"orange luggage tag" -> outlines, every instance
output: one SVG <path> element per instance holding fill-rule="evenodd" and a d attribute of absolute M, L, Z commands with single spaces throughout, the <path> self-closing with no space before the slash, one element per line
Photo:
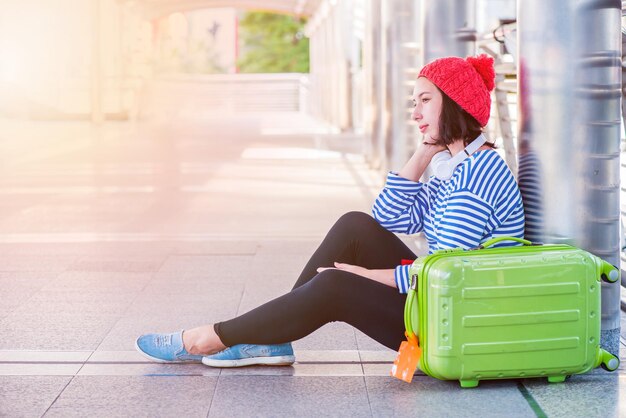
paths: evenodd
<path fill-rule="evenodd" d="M 397 357 L 394 362 L 391 372 L 391 376 L 395 377 L 404 381 L 410 383 L 417 368 L 422 352 L 416 335 L 405 332 L 405 336 L 407 337 L 407 341 L 402 341 Z"/>

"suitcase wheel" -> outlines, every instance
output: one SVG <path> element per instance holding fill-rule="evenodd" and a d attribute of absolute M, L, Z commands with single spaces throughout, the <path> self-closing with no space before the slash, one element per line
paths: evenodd
<path fill-rule="evenodd" d="M 620 362 L 618 358 L 612 355 L 610 355 L 610 357 L 605 355 L 601 364 L 601 367 L 605 370 L 611 372 L 616 370 L 619 366 Z"/>
<path fill-rule="evenodd" d="M 463 388 L 473 388 L 478 386 L 479 382 L 478 380 L 460 380 L 460 386 Z"/>
<path fill-rule="evenodd" d="M 548 378 L 548 382 L 551 383 L 561 383 L 565 381 L 567 376 L 563 375 L 558 375 L 560 376 L 549 376 Z"/>

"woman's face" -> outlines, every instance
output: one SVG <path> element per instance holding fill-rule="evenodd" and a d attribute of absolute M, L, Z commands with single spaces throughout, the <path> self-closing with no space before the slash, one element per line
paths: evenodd
<path fill-rule="evenodd" d="M 419 77 L 416 82 L 412 98 L 415 107 L 412 113 L 413 120 L 417 122 L 420 130 L 423 134 L 435 140 L 439 140 L 439 122 L 442 104 L 442 95 L 438 88 L 430 81 L 423 77 Z"/>

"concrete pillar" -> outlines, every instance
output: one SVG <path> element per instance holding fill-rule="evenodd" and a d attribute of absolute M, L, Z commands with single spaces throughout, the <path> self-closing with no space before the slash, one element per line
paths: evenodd
<path fill-rule="evenodd" d="M 364 156 L 369 163 L 374 167 L 374 140 L 375 86 L 375 81 L 376 71 L 374 66 L 376 50 L 375 47 L 375 27 L 377 18 L 373 11 L 373 0 L 365 0 L 364 7 L 363 60 L 363 131 L 367 139 L 364 144 Z"/>
<path fill-rule="evenodd" d="M 369 54 L 368 61 L 366 64 L 369 70 L 370 96 L 369 128 L 371 133 L 368 150 L 368 160 L 373 168 L 379 169 L 383 168 L 385 158 L 382 140 L 384 128 L 384 62 L 385 56 L 383 47 L 384 43 L 383 24 L 383 20 L 381 14 L 381 0 L 370 0 L 368 14 L 370 25 L 367 32 L 371 33 L 368 46 Z"/>
<path fill-rule="evenodd" d="M 347 24 L 346 54 L 348 59 L 346 68 L 347 74 L 348 123 L 352 131 L 361 134 L 363 131 L 362 115 L 363 107 L 363 91 L 362 76 L 363 74 L 361 65 L 362 59 L 362 48 L 364 21 L 364 13 L 363 0 L 351 0 L 349 9 L 344 19 L 352 24 Z"/>
<path fill-rule="evenodd" d="M 389 143 L 387 148 L 389 152 L 389 168 L 398 172 L 406 163 L 415 149 L 418 133 L 414 126 L 410 123 L 411 110 L 410 99 L 421 62 L 421 38 L 417 29 L 421 26 L 419 1 L 394 0 L 387 3 L 389 6 L 390 22 L 388 26 L 390 67 L 389 71 L 390 87 L 388 91 L 390 98 L 390 135 L 387 139 Z"/>
<path fill-rule="evenodd" d="M 101 7 L 100 0 L 92 0 L 92 35 L 91 76 L 91 119 L 93 123 L 99 124 L 103 122 L 102 99 L 102 75 L 101 52 L 101 16 L 100 9 Z"/>
<path fill-rule="evenodd" d="M 449 56 L 456 56 L 463 57 L 475 54 L 476 33 L 475 28 L 475 0 L 443 0 L 439 1 L 422 1 L 423 31 L 423 46 L 422 61 L 424 65 L 438 58 Z M 430 173 L 429 169 L 423 177 L 427 178 Z"/>
<path fill-rule="evenodd" d="M 327 71 L 326 75 L 328 80 L 326 93 L 325 95 L 327 100 L 326 109 L 328 119 L 334 127 L 337 125 L 336 99 L 336 58 L 334 32 L 334 27 L 332 19 L 333 11 L 331 7 L 324 24 L 325 32 L 325 43 L 324 43 L 329 61 L 327 61 Z"/>
<path fill-rule="evenodd" d="M 518 137 L 520 165 L 519 177 L 537 178 L 535 186 L 523 190 L 525 200 L 536 204 L 525 204 L 527 215 L 536 225 L 533 238 L 552 243 L 565 242 L 586 249 L 617 266 L 619 262 L 620 243 L 619 228 L 619 186 L 621 66 L 621 43 L 620 32 L 621 2 L 617 0 L 576 0 L 565 2 L 547 2 L 543 0 L 525 0 L 518 3 L 519 98 L 521 123 Z M 613 354 L 619 355 L 620 283 L 602 283 L 602 346 Z"/>
<path fill-rule="evenodd" d="M 378 66 L 378 83 L 379 93 L 377 99 L 378 117 L 377 142 L 378 154 L 380 159 L 379 164 L 380 170 L 384 172 L 388 171 L 389 165 L 390 119 L 391 106 L 390 103 L 390 71 L 392 66 L 390 54 L 390 29 L 391 19 L 389 7 L 389 2 L 385 0 L 381 0 L 378 5 L 378 11 L 380 16 L 379 45 L 380 50 Z"/>
<path fill-rule="evenodd" d="M 424 60 L 425 64 L 437 58 L 448 56 L 457 56 L 464 57 L 475 53 L 475 0 L 441 0 L 439 1 L 423 1 L 424 43 Z"/>
<path fill-rule="evenodd" d="M 340 126 L 343 131 L 350 131 L 353 127 L 352 120 L 351 79 L 350 66 L 354 19 L 353 14 L 354 4 L 354 0 L 344 0 L 337 3 L 336 7 L 337 11 L 336 22 L 339 40 L 338 45 L 339 61 L 338 59 L 339 68 L 338 75 L 340 79 Z"/>

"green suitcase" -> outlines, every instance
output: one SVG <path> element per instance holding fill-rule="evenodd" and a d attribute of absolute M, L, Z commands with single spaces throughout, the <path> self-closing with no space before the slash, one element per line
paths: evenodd
<path fill-rule="evenodd" d="M 600 348 L 601 280 L 616 282 L 620 275 L 615 267 L 586 251 L 567 245 L 538 245 L 516 238 L 503 237 L 491 240 L 474 250 L 444 250 L 416 260 L 409 270 L 412 280 L 405 307 L 405 323 L 408 336 L 418 335 L 422 352 L 418 367 L 432 377 L 447 380 L 459 380 L 462 387 L 476 387 L 480 380 L 535 377 L 547 377 L 549 382 L 563 382 L 568 375 L 584 373 L 600 365 L 611 372 L 619 367 L 619 359 Z M 520 241 L 524 246 L 487 248 L 503 240 Z"/>

